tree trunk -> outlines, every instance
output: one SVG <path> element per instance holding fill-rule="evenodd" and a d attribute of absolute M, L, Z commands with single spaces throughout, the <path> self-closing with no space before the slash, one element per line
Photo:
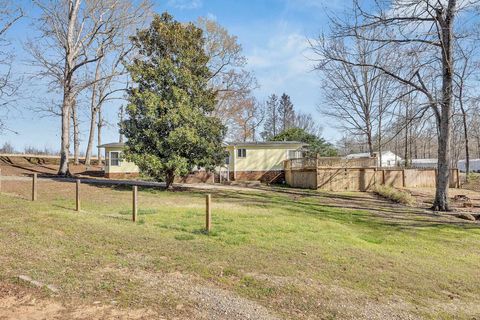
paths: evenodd
<path fill-rule="evenodd" d="M 448 197 L 450 166 L 449 159 L 450 161 L 450 117 L 442 117 L 440 127 L 440 133 L 438 137 L 438 165 L 436 185 L 436 191 L 435 198 L 432 209 L 436 211 L 449 211 L 448 201 Z M 443 113 L 441 114 L 449 112 L 446 110 L 441 112 Z"/>
<path fill-rule="evenodd" d="M 90 123 L 89 136 L 86 153 L 85 164 L 90 166 L 91 162 L 91 158 L 93 146 L 94 137 L 95 133 L 95 129 L 97 118 L 98 109 L 96 92 L 97 94 L 97 83 L 100 78 L 100 71 L 101 59 L 98 60 L 96 67 L 95 77 L 95 81 L 92 87 L 92 92 L 90 102 L 91 116 Z"/>
<path fill-rule="evenodd" d="M 460 106 L 462 114 L 463 125 L 464 131 L 465 149 L 466 163 L 465 161 L 466 169 L 466 182 L 468 182 L 469 181 L 470 165 L 469 142 L 468 128 L 467 121 L 467 114 L 464 108 L 462 100 L 460 100 Z"/>
<path fill-rule="evenodd" d="M 70 98 L 71 93 L 66 89 L 63 89 L 67 91 L 64 94 L 64 99 L 61 112 L 61 136 L 60 159 L 60 164 L 59 168 L 58 175 L 62 176 L 66 176 L 70 175 L 68 164 L 69 160 L 70 136 L 70 124 L 71 96 Z"/>
<path fill-rule="evenodd" d="M 91 166 L 91 159 L 93 147 L 93 143 L 95 132 L 95 128 L 97 124 L 97 111 L 96 107 L 92 107 L 94 108 L 91 108 L 91 114 L 90 125 L 88 142 L 86 152 L 85 165 L 89 166 L 90 164 Z"/>
<path fill-rule="evenodd" d="M 452 39 L 453 19 L 456 9 L 455 0 L 451 0 L 446 14 L 446 18 L 439 20 L 441 23 L 441 35 L 443 44 L 442 51 L 442 97 L 440 114 L 437 118 L 439 130 L 438 143 L 438 169 L 435 198 L 432 209 L 438 211 L 449 211 L 449 206 L 448 193 L 449 187 L 450 161 L 451 118 L 452 114 L 453 84 L 453 75 L 454 65 L 452 50 Z"/>
<path fill-rule="evenodd" d="M 166 189 L 171 190 L 173 188 L 173 184 L 175 176 L 175 175 L 173 170 L 168 170 L 165 175 Z"/>
<path fill-rule="evenodd" d="M 75 97 L 73 91 L 73 77 L 75 57 L 74 46 L 75 48 L 75 39 L 74 32 L 81 3 L 81 1 L 69 1 L 68 12 L 67 41 L 65 56 L 65 60 L 63 84 L 63 98 L 61 112 L 62 121 L 61 126 L 61 135 L 60 162 L 58 175 L 65 176 L 70 175 L 68 164 L 69 160 L 70 134 L 70 114 Z"/>
<path fill-rule="evenodd" d="M 124 143 L 124 135 L 122 134 L 121 127 L 124 120 L 124 108 L 123 104 L 120 108 L 119 121 L 119 143 Z"/>
<path fill-rule="evenodd" d="M 99 146 L 102 144 L 102 133 L 103 121 L 101 107 L 99 107 L 97 111 L 98 115 L 97 130 L 97 139 L 98 157 L 98 165 L 101 165 L 102 159 L 102 154 L 101 154 Z"/>
<path fill-rule="evenodd" d="M 72 107 L 72 113 L 73 131 L 74 151 L 74 162 L 75 166 L 80 164 L 79 157 L 80 153 L 79 126 L 78 119 L 77 106 L 75 101 L 74 100 Z"/>

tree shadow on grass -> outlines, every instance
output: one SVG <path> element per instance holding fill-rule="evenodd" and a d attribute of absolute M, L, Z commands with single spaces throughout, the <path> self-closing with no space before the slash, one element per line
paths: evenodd
<path fill-rule="evenodd" d="M 200 198 L 206 194 L 212 194 L 214 202 L 228 203 L 248 207 L 256 207 L 264 209 L 275 208 L 284 210 L 294 215 L 303 214 L 311 215 L 324 220 L 330 220 L 345 223 L 352 223 L 364 225 L 369 227 L 382 226 L 386 228 L 401 230 L 416 228 L 430 228 L 453 227 L 461 229 L 479 229 L 480 225 L 463 221 L 459 219 L 435 213 L 424 209 L 412 208 L 393 203 L 367 193 L 352 193 L 344 194 L 340 193 L 282 188 L 258 188 L 262 191 L 253 190 L 199 189 L 183 187 L 174 189 L 174 193 L 188 193 L 188 196 Z M 131 181 L 127 184 L 115 181 L 106 183 L 102 180 L 93 182 L 89 180 L 85 183 L 97 188 L 121 191 L 131 191 L 135 181 Z M 154 185 L 143 185 L 139 187 L 139 191 L 153 194 L 161 192 L 166 192 L 164 188 Z M 75 179 L 54 179 L 58 181 L 72 184 Z M 142 209 L 139 213 L 151 214 L 156 213 L 149 209 Z M 120 214 L 126 215 L 131 214 L 126 211 Z"/>

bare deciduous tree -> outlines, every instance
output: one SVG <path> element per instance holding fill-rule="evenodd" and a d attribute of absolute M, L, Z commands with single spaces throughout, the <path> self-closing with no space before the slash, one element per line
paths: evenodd
<path fill-rule="evenodd" d="M 105 57 L 105 52 L 98 52 L 99 42 L 105 47 L 109 46 L 114 40 L 119 24 L 124 26 L 124 20 L 131 12 L 127 10 L 133 5 L 128 0 L 61 0 L 55 1 L 33 0 L 42 14 L 36 26 L 40 34 L 39 38 L 28 42 L 27 47 L 32 57 L 33 63 L 40 69 L 36 77 L 43 78 L 49 78 L 53 87 L 59 88 L 62 93 L 60 108 L 61 122 L 61 139 L 59 175 L 69 175 L 70 123 L 73 105 L 81 92 L 87 88 L 100 81 L 100 79 L 92 79 L 85 76 L 88 67 Z"/>
<path fill-rule="evenodd" d="M 0 0 L 0 67 L 2 71 L 0 74 L 0 132 L 5 129 L 5 125 L 3 119 L 6 115 L 9 107 L 20 85 L 20 80 L 16 77 L 12 71 L 12 65 L 13 55 L 9 52 L 8 48 L 10 44 L 7 38 L 7 33 L 17 21 L 23 17 L 23 12 L 21 8 L 15 6 L 13 2 L 8 0 Z"/>
<path fill-rule="evenodd" d="M 387 60 L 392 62 L 396 58 L 394 54 L 383 49 L 373 50 L 373 44 L 361 38 L 355 38 L 349 46 L 340 38 L 331 40 L 328 44 L 317 48 L 324 58 L 315 68 L 322 73 L 324 80 L 322 90 L 326 103 L 318 107 L 319 111 L 327 116 L 336 120 L 343 129 L 353 134 L 359 134 L 365 137 L 370 155 L 374 155 L 376 141 L 381 149 L 382 133 L 385 116 L 393 105 L 397 97 L 393 83 L 390 78 L 377 68 L 369 66 L 385 63 Z M 379 33 L 374 29 L 368 34 L 369 38 Z M 373 138 L 377 134 L 377 141 Z"/>
<path fill-rule="evenodd" d="M 228 30 L 221 26 L 215 21 L 204 18 L 199 18 L 196 25 L 204 31 L 205 43 L 205 49 L 209 59 L 208 66 L 212 74 L 210 81 L 210 85 L 214 88 L 217 94 L 217 105 L 213 115 L 221 119 L 222 123 L 228 126 L 230 133 L 236 131 L 234 118 L 240 111 L 243 104 L 239 105 L 238 102 L 248 100 L 252 90 L 258 87 L 257 81 L 252 72 L 246 70 L 247 61 L 242 51 L 242 47 L 238 42 L 237 37 L 229 34 Z"/>
<path fill-rule="evenodd" d="M 90 123 L 85 161 L 86 165 L 90 165 L 93 148 L 95 132 L 95 127 L 99 128 L 98 133 L 98 145 L 100 145 L 102 140 L 101 136 L 103 123 L 100 110 L 107 101 L 121 98 L 117 95 L 124 92 L 128 85 L 126 78 L 127 73 L 124 67 L 124 62 L 129 59 L 132 54 L 132 48 L 129 37 L 135 33 L 137 28 L 142 28 L 151 15 L 151 4 L 149 0 L 144 0 L 137 4 L 135 4 L 130 1 L 123 0 L 118 2 L 117 12 L 117 18 L 112 20 L 108 28 L 109 32 L 101 35 L 97 39 L 97 45 L 95 55 L 99 57 L 92 71 L 92 75 L 93 83 L 90 89 L 91 93 L 90 100 Z M 100 149 L 98 151 L 99 162 L 101 160 Z"/>
<path fill-rule="evenodd" d="M 234 115 L 235 128 L 237 129 L 235 131 L 238 136 L 240 136 L 243 142 L 250 141 L 256 141 L 257 137 L 258 129 L 264 120 L 265 116 L 265 110 L 264 105 L 260 103 L 250 96 L 249 98 L 236 102 L 239 106 L 239 112 Z"/>

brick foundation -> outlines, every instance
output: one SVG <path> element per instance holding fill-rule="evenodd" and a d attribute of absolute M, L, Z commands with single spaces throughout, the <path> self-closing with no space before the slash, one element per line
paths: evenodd
<path fill-rule="evenodd" d="M 139 173 L 105 173 L 105 178 L 112 179 L 132 179 L 137 178 L 139 177 Z"/>
<path fill-rule="evenodd" d="M 230 180 L 235 181 L 260 181 L 264 183 L 285 183 L 285 173 L 282 169 L 278 171 L 237 171 L 234 179 L 234 173 L 230 171 Z"/>
<path fill-rule="evenodd" d="M 199 172 L 195 172 L 183 177 L 175 177 L 174 182 L 175 183 L 214 183 L 214 174 L 213 172 L 201 171 L 197 171 Z"/>

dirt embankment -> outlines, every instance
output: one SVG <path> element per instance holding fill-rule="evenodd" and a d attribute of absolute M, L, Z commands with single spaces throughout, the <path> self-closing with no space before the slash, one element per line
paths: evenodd
<path fill-rule="evenodd" d="M 20 155 L 16 156 L 12 156 L 0 155 L 0 166 L 1 174 L 5 176 L 22 176 L 29 175 L 36 173 L 40 175 L 53 176 L 57 174 L 58 170 L 58 158 L 35 156 Z M 102 167 L 98 165 L 86 166 L 83 164 L 76 165 L 70 164 L 70 170 L 71 174 L 89 177 L 98 177 L 103 176 Z"/>

